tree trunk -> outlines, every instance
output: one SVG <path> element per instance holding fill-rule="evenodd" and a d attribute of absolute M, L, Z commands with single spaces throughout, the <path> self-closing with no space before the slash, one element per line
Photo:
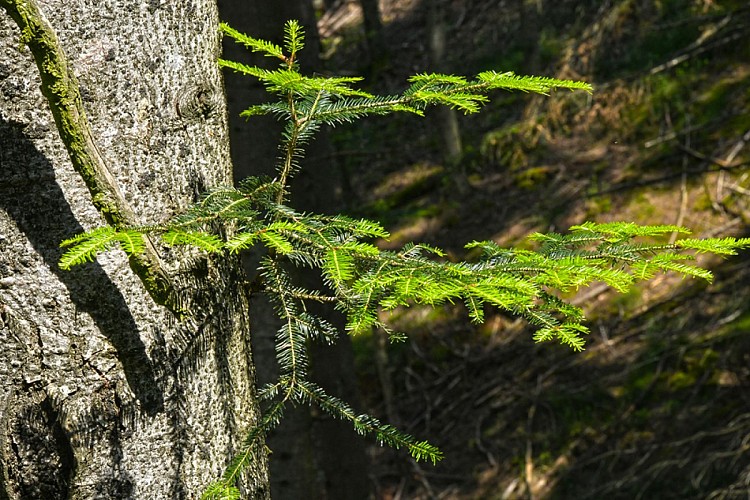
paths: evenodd
<path fill-rule="evenodd" d="M 375 62 L 384 56 L 385 48 L 385 44 L 383 38 L 383 29 L 380 12 L 379 4 L 379 0 L 359 0 L 363 11 L 363 22 L 365 30 L 365 34 L 367 41 L 369 54 L 371 62 Z"/>
<path fill-rule="evenodd" d="M 20 44 L 21 32 L 4 10 L 0 12 L 0 268 L 0 499 L 197 498 L 208 483 L 219 477 L 244 433 L 258 418 L 249 341 L 249 325 L 241 266 L 233 259 L 209 260 L 196 253 L 160 249 L 190 316 L 180 321 L 152 300 L 120 251 L 111 251 L 93 263 L 68 271 L 59 270 L 60 240 L 103 223 L 80 176 L 73 169 L 40 87 L 39 73 L 29 50 Z M 221 77 L 215 61 L 219 53 L 216 5 L 213 0 L 116 2 L 47 0 L 38 3 L 58 36 L 78 81 L 93 135 L 113 177 L 142 224 L 157 223 L 188 205 L 208 187 L 231 182 L 227 121 Z M 267 498 L 268 486 L 266 455 L 261 450 L 242 483 L 243 498 Z"/>
<path fill-rule="evenodd" d="M 434 122 L 442 141 L 444 159 L 448 166 L 453 172 L 452 178 L 459 192 L 466 193 L 469 188 L 465 172 L 461 164 L 463 149 L 458 118 L 455 110 L 444 105 L 430 111 L 430 116 L 434 118 Z M 435 0 L 429 3 L 427 15 L 427 22 L 429 41 L 429 58 L 431 71 L 438 73 L 450 73 L 444 60 L 447 42 L 446 7 L 442 0 Z"/>
<path fill-rule="evenodd" d="M 540 69 L 540 62 L 539 39 L 540 21 L 542 18 L 544 10 L 544 0 L 518 0 L 519 23 L 518 32 L 521 36 L 518 40 L 518 44 L 525 54 L 524 63 L 524 70 L 530 74 L 536 74 Z"/>

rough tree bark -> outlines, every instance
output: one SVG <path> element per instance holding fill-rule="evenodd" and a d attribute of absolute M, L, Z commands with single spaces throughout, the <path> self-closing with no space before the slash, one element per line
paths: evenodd
<path fill-rule="evenodd" d="M 155 304 L 121 252 L 113 251 L 68 273 L 59 269 L 59 241 L 103 222 L 81 177 L 75 172 L 40 89 L 39 71 L 12 18 L 0 9 L 0 498 L 88 499 L 95 498 L 197 498 L 204 487 L 221 474 L 242 435 L 258 417 L 249 344 L 249 319 L 240 263 L 229 259 L 220 262 L 157 247 L 175 284 L 176 295 L 191 314 L 182 320 Z M 77 79 L 94 138 L 108 168 L 141 224 L 156 223 L 185 207 L 209 186 L 232 182 L 222 78 L 216 64 L 220 44 L 215 0 L 157 1 L 46 0 L 37 3 L 57 34 Z M 261 451 L 242 484 L 245 498 L 267 498 L 268 484 L 266 456 Z"/>

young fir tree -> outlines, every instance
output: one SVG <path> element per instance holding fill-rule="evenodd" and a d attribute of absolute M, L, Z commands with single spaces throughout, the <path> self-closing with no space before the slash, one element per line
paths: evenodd
<path fill-rule="evenodd" d="M 257 246 L 265 250 L 252 291 L 269 295 L 283 324 L 275 336 L 280 378 L 262 389 L 261 396 L 268 403 L 261 423 L 251 430 L 222 478 L 207 488 L 204 498 L 240 498 L 235 482 L 265 434 L 279 423 L 287 404 L 312 403 L 335 417 L 350 421 L 358 433 L 374 435 L 377 441 L 398 448 L 406 448 L 415 459 L 435 462 L 443 458 L 439 449 L 353 409 L 308 380 L 308 341 L 334 342 L 337 332 L 329 321 L 307 311 L 310 302 L 333 303 L 346 317 L 346 331 L 352 335 L 377 327 L 387 330 L 394 339 L 404 338 L 379 320 L 379 311 L 421 304 L 436 306 L 446 303 L 463 302 L 473 322 L 483 321 L 485 307 L 491 306 L 524 318 L 536 326 L 535 341 L 555 340 L 582 351 L 587 330 L 582 309 L 561 299 L 558 294 L 601 281 L 624 293 L 637 281 L 652 278 L 657 272 L 670 271 L 711 280 L 711 272 L 687 263 L 700 251 L 729 256 L 750 245 L 750 238 L 679 239 L 669 244 L 662 237 L 673 233 L 690 234 L 686 228 L 669 225 L 643 226 L 628 222 L 599 224 L 590 222 L 571 227 L 567 233 L 533 234 L 527 238 L 535 243 L 536 250 L 503 248 L 491 241 L 471 242 L 465 248 L 481 250 L 482 257 L 473 262 L 449 262 L 440 249 L 422 244 L 410 244 L 397 251 L 382 251 L 371 242 L 389 235 L 377 222 L 338 215 L 330 216 L 299 212 L 286 204 L 290 181 L 299 170 L 305 147 L 322 125 L 336 126 L 366 116 L 405 112 L 421 115 L 428 106 L 443 105 L 468 113 L 477 113 L 491 91 L 498 89 L 546 94 L 556 88 L 591 91 L 587 83 L 487 71 L 471 79 L 451 75 L 421 74 L 409 78 L 409 86 L 401 95 L 375 96 L 354 87 L 360 77 L 311 77 L 300 74 L 296 58 L 303 47 L 303 33 L 297 21 L 286 24 L 284 48 L 240 33 L 224 24 L 223 33 L 252 50 L 280 60 L 280 67 L 272 71 L 221 59 L 219 65 L 259 79 L 278 100 L 248 108 L 242 116 L 272 114 L 285 123 L 276 178 L 247 178 L 236 187 L 213 188 L 193 207 L 161 226 L 139 227 L 105 226 L 66 240 L 60 266 L 65 269 L 94 259 L 96 255 L 117 245 L 132 257 L 145 250 L 144 235 L 159 235 L 163 245 L 190 245 L 210 254 L 235 253 Z M 320 270 L 326 289 L 310 290 L 294 284 L 289 268 L 297 266 Z"/>

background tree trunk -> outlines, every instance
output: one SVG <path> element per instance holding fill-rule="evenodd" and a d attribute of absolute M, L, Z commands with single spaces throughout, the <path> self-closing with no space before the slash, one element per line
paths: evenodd
<path fill-rule="evenodd" d="M 181 322 L 153 303 L 119 251 L 111 251 L 94 262 L 65 273 L 58 268 L 60 240 L 103 223 L 80 177 L 72 168 L 39 85 L 38 71 L 29 51 L 19 44 L 21 34 L 5 11 L 0 11 L 0 302 L 0 498 L 88 499 L 93 498 L 197 498 L 204 487 L 221 474 L 239 439 L 258 417 L 249 345 L 248 319 L 242 272 L 238 262 L 208 260 L 200 256 L 171 250 L 167 259 L 191 316 Z M 144 224 L 159 222 L 192 202 L 206 187 L 231 182 L 226 114 L 220 73 L 215 61 L 220 49 L 215 1 L 68 2 L 48 0 L 39 5 L 55 30 L 78 78 L 85 107 L 98 145 L 125 196 Z M 266 498 L 268 490 L 265 452 L 260 452 L 242 485 L 246 498 Z"/>
<path fill-rule="evenodd" d="M 385 44 L 383 38 L 383 29 L 380 12 L 379 0 L 359 0 L 363 11 L 363 22 L 368 45 L 368 49 L 371 63 L 379 60 L 384 56 L 385 48 Z"/>
<path fill-rule="evenodd" d="M 434 124 L 442 140 L 442 146 L 445 162 L 455 174 L 451 176 L 460 192 L 467 192 L 469 188 L 465 172 L 461 164 L 463 148 L 457 113 L 454 109 L 443 106 L 430 110 L 430 117 L 434 119 Z M 446 18 L 446 6 L 443 0 L 434 0 L 428 4 L 427 19 L 427 24 L 429 40 L 429 54 L 430 70 L 436 73 L 451 73 L 444 60 L 447 42 L 446 37 L 448 28 Z"/>

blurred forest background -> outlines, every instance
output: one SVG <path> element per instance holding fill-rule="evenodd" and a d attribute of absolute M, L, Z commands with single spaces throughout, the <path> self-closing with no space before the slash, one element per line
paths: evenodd
<path fill-rule="evenodd" d="M 394 234 L 384 247 L 420 240 L 448 249 L 452 258 L 467 258 L 464 243 L 489 238 L 505 245 L 518 245 L 530 231 L 560 231 L 585 220 L 686 225 L 699 236 L 748 235 L 750 202 L 750 7 L 746 0 L 410 0 L 352 1 L 286 2 L 286 7 L 258 6 L 266 12 L 244 27 L 236 14 L 222 16 L 236 27 L 257 37 L 278 38 L 284 18 L 296 17 L 307 21 L 309 69 L 325 74 L 364 75 L 369 91 L 385 94 L 399 92 L 410 74 L 431 71 L 469 75 L 492 70 L 584 80 L 596 86 L 594 94 L 558 92 L 549 97 L 497 93 L 479 116 L 433 111 L 423 120 L 410 116 L 375 118 L 329 131 L 308 155 L 313 170 L 297 197 L 309 207 L 378 219 Z M 346 425 L 341 438 L 320 430 L 322 415 L 304 409 L 293 428 L 294 451 L 271 440 L 275 498 L 362 498 L 393 499 L 636 498 L 747 498 L 750 493 L 750 259 L 746 256 L 707 263 L 717 275 L 714 285 L 663 275 L 623 297 L 596 286 L 569 298 L 587 310 L 592 332 L 584 354 L 556 345 L 534 345 L 528 325 L 489 311 L 485 325 L 471 326 L 461 306 L 397 311 L 387 319 L 396 329 L 410 333 L 408 343 L 389 345 L 382 331 L 345 341 L 337 362 L 318 357 L 312 369 L 323 377 L 330 363 L 350 368 L 334 371 L 326 385 L 340 386 L 360 408 L 440 447 L 447 457 L 436 466 L 414 463 L 406 454 L 354 439 Z M 275 138 L 264 153 L 257 138 L 274 127 L 241 122 L 232 129 L 255 127 L 249 146 L 255 153 L 237 153 L 238 178 L 258 170 L 256 159 L 274 155 Z M 236 83 L 227 75 L 229 99 L 242 110 L 253 96 L 233 94 L 233 86 L 252 90 L 247 81 Z M 340 462 L 326 470 L 325 455 Z"/>

